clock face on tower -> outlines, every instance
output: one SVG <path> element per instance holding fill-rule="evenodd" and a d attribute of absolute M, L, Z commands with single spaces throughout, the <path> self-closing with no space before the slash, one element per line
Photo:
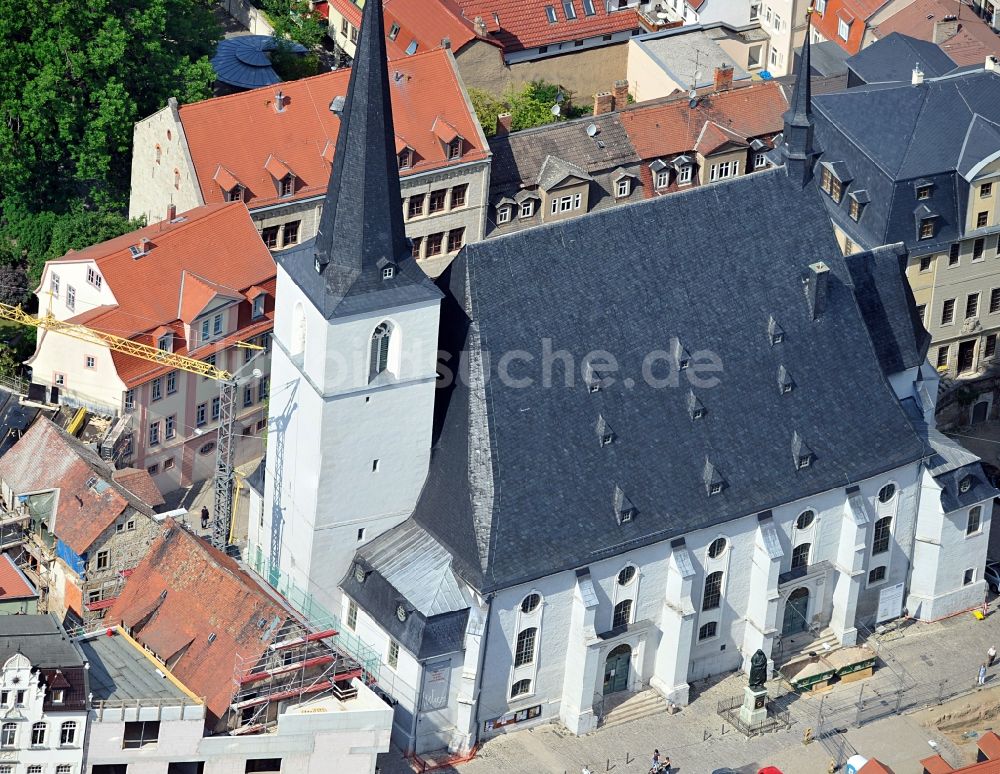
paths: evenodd
<path fill-rule="evenodd" d="M 396 611 L 397 618 L 402 622 L 406 621 L 407 616 L 407 612 L 404 606 L 401 604 L 397 606 Z"/>

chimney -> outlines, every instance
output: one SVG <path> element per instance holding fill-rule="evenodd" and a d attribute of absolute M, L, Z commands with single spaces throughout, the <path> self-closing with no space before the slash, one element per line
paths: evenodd
<path fill-rule="evenodd" d="M 173 221 L 176 217 L 176 205 L 172 203 L 168 204 L 166 217 L 167 221 Z"/>
<path fill-rule="evenodd" d="M 812 319 L 816 320 L 820 318 L 825 310 L 828 293 L 829 268 L 824 262 L 820 261 L 809 265 L 804 281 L 805 289 Z"/>
<path fill-rule="evenodd" d="M 933 30 L 932 42 L 936 44 L 941 44 L 957 34 L 960 26 L 957 18 L 953 15 L 943 17 L 940 21 L 935 22 Z"/>
<path fill-rule="evenodd" d="M 284 111 L 285 103 L 285 98 L 283 92 L 280 90 L 275 93 L 274 97 L 275 101 L 275 108 L 276 112 L 280 113 Z"/>
<path fill-rule="evenodd" d="M 723 64 L 715 68 L 714 73 L 714 91 L 718 92 L 727 91 L 732 88 L 734 72 L 733 67 L 725 64 Z"/>
<path fill-rule="evenodd" d="M 451 49 L 451 41 L 449 37 L 444 37 L 441 41 L 441 48 L 448 50 Z"/>
<path fill-rule="evenodd" d="M 628 105 L 629 84 L 628 80 L 616 80 L 613 85 L 613 110 L 618 111 L 623 109 Z"/>
<path fill-rule="evenodd" d="M 912 73 L 911 84 L 915 86 L 923 85 L 924 79 L 924 72 L 920 69 L 919 64 L 914 67 Z"/>
<path fill-rule="evenodd" d="M 498 114 L 495 132 L 495 136 L 503 136 L 510 133 L 512 122 L 512 115 L 508 112 Z"/>
<path fill-rule="evenodd" d="M 1000 57 L 993 55 L 987 55 L 985 62 L 985 71 L 991 71 L 1000 73 Z"/>
<path fill-rule="evenodd" d="M 487 28 L 484 20 L 482 16 L 476 16 L 474 22 L 474 26 L 475 32 L 478 36 L 483 37 L 487 37 Z"/>
<path fill-rule="evenodd" d="M 614 109 L 614 98 L 611 92 L 597 92 L 594 97 L 594 109 L 593 114 L 596 116 L 612 112 Z"/>

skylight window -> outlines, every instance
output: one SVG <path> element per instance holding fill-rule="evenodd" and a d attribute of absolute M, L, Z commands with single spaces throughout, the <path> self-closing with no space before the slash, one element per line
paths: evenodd
<path fill-rule="evenodd" d="M 557 17 L 556 12 L 554 7 L 548 4 L 545 9 L 548 21 L 551 25 L 557 22 Z"/>
<path fill-rule="evenodd" d="M 572 0 L 563 0 L 563 7 L 565 15 L 568 21 L 577 18 L 577 15 Z"/>
<path fill-rule="evenodd" d="M 390 40 L 395 41 L 400 31 L 400 27 L 397 23 L 393 23 L 390 29 L 388 36 Z"/>
<path fill-rule="evenodd" d="M 593 0 L 582 0 L 583 9 L 586 16 L 592 16 L 596 13 L 594 4 Z"/>
<path fill-rule="evenodd" d="M 418 46 L 417 40 L 411 40 L 405 51 L 406 55 L 412 55 L 416 53 Z"/>

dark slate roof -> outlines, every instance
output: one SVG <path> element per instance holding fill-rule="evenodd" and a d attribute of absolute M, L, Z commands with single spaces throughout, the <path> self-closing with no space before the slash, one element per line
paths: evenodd
<path fill-rule="evenodd" d="M 53 615 L 31 615 L 3 616 L 0 622 L 0 665 L 19 651 L 36 667 L 57 668 L 83 666 L 83 658 Z"/>
<path fill-rule="evenodd" d="M 853 283 L 857 300 L 884 373 L 888 375 L 919 366 L 924 362 L 930 342 L 930 335 L 925 329 L 916 311 L 911 288 L 905 278 L 906 251 L 902 244 L 897 244 L 850 256 L 845 261 Z"/>
<path fill-rule="evenodd" d="M 38 408 L 28 405 L 21 404 L 19 395 L 4 389 L 0 389 L 0 456 L 8 452 L 35 420 L 40 412 Z"/>
<path fill-rule="evenodd" d="M 824 196 L 829 215 L 856 243 L 866 247 L 903 242 L 909 250 L 923 253 L 939 252 L 964 235 L 968 186 L 962 178 L 977 164 L 1000 148 L 1000 74 L 979 68 L 932 79 L 919 86 L 904 84 L 869 84 L 813 98 L 816 137 L 821 163 L 845 162 L 853 177 L 845 193 L 863 189 L 870 199 L 857 223 L 849 217 L 849 197 L 845 195 L 839 204 Z M 927 205 L 936 217 L 934 238 L 918 241 L 915 213 L 919 205 Z M 924 180 L 933 186 L 930 200 L 917 201 L 915 181 Z"/>
<path fill-rule="evenodd" d="M 927 78 L 938 77 L 950 72 L 956 68 L 956 64 L 939 46 L 933 43 L 894 32 L 849 58 L 846 63 L 848 68 L 864 83 L 900 82 L 910 84 L 914 65 L 918 66 Z"/>
<path fill-rule="evenodd" d="M 922 458 L 925 448 L 889 387 L 851 285 L 852 278 L 824 216 L 818 193 L 811 186 L 803 191 L 779 169 L 468 245 L 440 280 L 450 291 L 443 304 L 440 348 L 450 353 L 468 351 L 463 376 L 439 391 L 430 472 L 413 518 L 454 554 L 454 569 L 480 590 L 489 591 L 592 562 L 630 548 L 667 539 L 860 480 Z M 688 409 L 689 384 L 656 390 L 639 377 L 647 353 L 686 350 L 695 361 L 714 351 L 724 365 L 717 386 L 693 388 L 707 413 L 693 420 Z M 543 336 L 575 358 L 574 385 L 563 388 L 563 365 L 556 361 L 554 387 L 543 387 L 539 375 Z M 600 374 L 615 380 L 593 393 L 581 380 L 581 361 L 593 350 L 609 350 L 618 361 L 621 372 Z M 807 267 L 823 260 L 830 268 L 826 309 L 814 322 L 803 287 Z M 530 387 L 506 385 L 495 371 L 501 354 L 515 350 L 532 352 L 535 362 L 512 366 L 512 377 L 536 376 Z M 791 446 L 795 433 L 815 454 L 809 468 L 796 470 Z M 620 524 L 613 504 L 617 486 L 634 506 L 635 518 Z M 721 494 L 710 496 L 704 475 L 707 460 L 726 483 Z M 614 441 L 603 446 L 594 431 L 599 415 L 614 429 Z M 785 335 L 773 346 L 767 329 L 772 315 Z M 783 394 L 777 381 L 783 365 L 795 388 Z M 752 218 L 713 217 L 734 212 L 754 213 Z M 488 380 L 480 353 L 490 353 Z"/>
<path fill-rule="evenodd" d="M 846 76 L 848 71 L 848 54 L 836 41 L 823 41 L 815 44 L 811 47 L 811 59 L 810 63 L 812 74 L 819 77 L 824 77 Z M 797 53 L 796 60 L 800 59 Z"/>
<path fill-rule="evenodd" d="M 281 78 L 274 72 L 269 54 L 277 48 L 277 42 L 272 35 L 244 35 L 220 40 L 211 61 L 212 66 L 218 80 L 228 85 L 241 89 L 251 89 L 281 82 Z M 303 45 L 289 41 L 288 45 L 295 54 L 304 54 L 308 51 Z"/>
<path fill-rule="evenodd" d="M 316 237 L 293 250 L 278 252 L 276 260 L 325 317 L 330 318 L 436 299 L 441 296 L 411 256 L 410 242 L 405 234 L 389 88 L 381 3 L 366 4 L 361 30 L 336 143 L 333 166 Z M 383 280 L 383 267 L 393 266 L 393 277 Z"/>

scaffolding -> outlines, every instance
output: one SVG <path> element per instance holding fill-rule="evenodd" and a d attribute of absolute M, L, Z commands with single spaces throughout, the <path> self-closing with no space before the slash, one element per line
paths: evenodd
<path fill-rule="evenodd" d="M 237 656 L 233 679 L 233 697 L 226 724 L 232 735 L 264 734 L 274 725 L 286 705 L 329 693 L 343 702 L 358 695 L 352 680 L 366 678 L 365 671 L 359 663 L 333 645 L 338 633 L 336 629 L 310 627 L 290 616 L 277 630 L 270 645 L 257 657 Z"/>

